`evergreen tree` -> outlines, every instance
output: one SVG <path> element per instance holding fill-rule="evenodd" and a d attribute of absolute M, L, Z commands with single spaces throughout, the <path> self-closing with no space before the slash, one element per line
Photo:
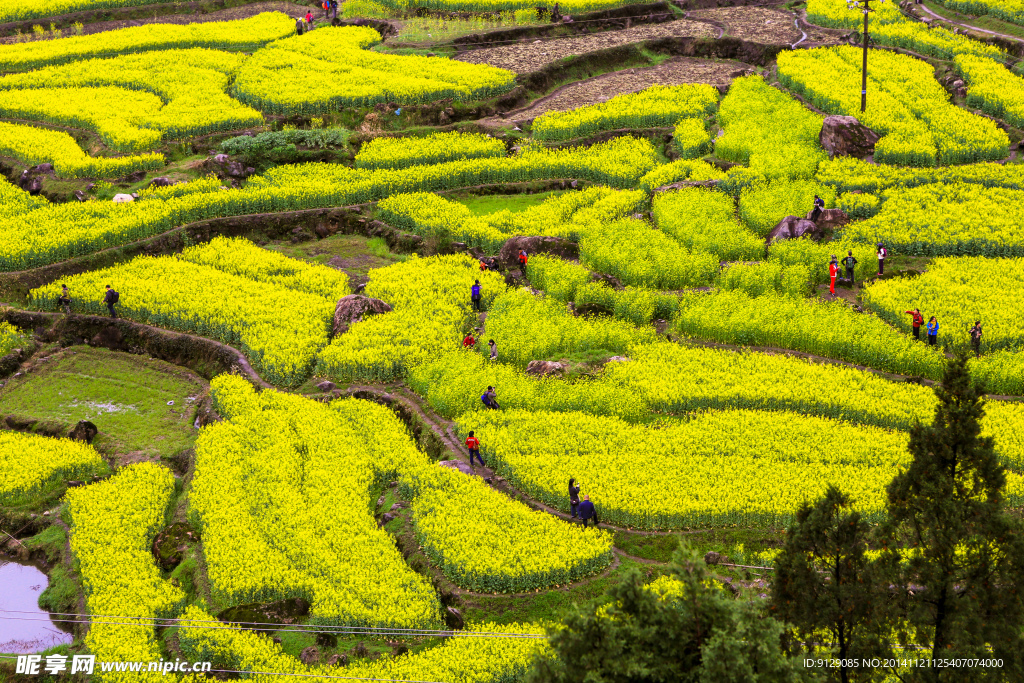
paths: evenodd
<path fill-rule="evenodd" d="M 984 403 L 981 390 L 972 383 L 963 354 L 948 364 L 941 387 L 935 389 L 939 400 L 932 426 L 918 425 L 911 430 L 909 445 L 912 461 L 891 483 L 888 490 L 888 520 L 883 528 L 887 573 L 904 616 L 898 623 L 901 643 L 926 648 L 919 656 L 940 659 L 960 658 L 1003 659 L 1002 669 L 974 667 L 912 668 L 903 675 L 904 680 L 944 681 L 1021 680 L 1022 627 L 1024 623 L 1020 585 L 1024 542 L 1018 523 L 1004 512 L 1002 496 L 1006 478 L 990 437 L 980 437 Z"/>
<path fill-rule="evenodd" d="M 886 634 L 882 628 L 887 592 L 880 591 L 873 568 L 866 555 L 870 526 L 853 508 L 850 499 L 831 484 L 822 498 L 813 505 L 805 504 L 797 511 L 795 523 L 788 530 L 785 547 L 776 559 L 772 588 L 772 612 L 774 616 L 793 625 L 800 640 L 804 642 L 818 642 L 826 637 L 832 644 L 831 658 L 840 660 L 840 666 L 827 671 L 843 683 L 874 678 L 879 672 L 864 667 L 848 665 L 849 660 L 887 656 Z"/>
<path fill-rule="evenodd" d="M 702 560 L 683 549 L 677 553 L 669 570 L 682 584 L 678 595 L 663 597 L 645 588 L 641 574 L 633 569 L 608 591 L 608 595 L 571 614 L 563 623 L 549 632 L 554 656 L 538 659 L 527 680 L 536 683 L 795 683 L 810 675 L 798 660 L 787 657 L 780 648 L 782 626 L 762 615 L 754 604 L 738 601 L 709 578 Z"/>

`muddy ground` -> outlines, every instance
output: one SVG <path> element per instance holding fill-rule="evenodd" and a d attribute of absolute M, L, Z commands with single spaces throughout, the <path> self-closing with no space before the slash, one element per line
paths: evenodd
<path fill-rule="evenodd" d="M 565 111 L 579 107 L 603 102 L 619 94 L 637 92 L 653 85 L 678 85 L 690 83 L 706 83 L 714 85 L 727 85 L 736 74 L 755 68 L 749 65 L 739 62 L 678 57 L 652 67 L 628 69 L 569 84 L 522 110 L 511 112 L 505 120 L 499 120 L 501 125 L 508 125 L 508 120 L 523 120 L 535 118 L 549 111 Z"/>
<path fill-rule="evenodd" d="M 795 25 L 795 15 L 789 11 L 757 7 L 725 7 L 692 11 L 687 13 L 687 19 L 704 20 L 722 24 L 726 29 L 726 35 L 754 42 L 770 44 L 792 44 L 801 38 L 802 33 Z"/>
<path fill-rule="evenodd" d="M 650 39 L 670 37 L 702 37 L 715 38 L 720 35 L 721 29 L 708 23 L 686 20 L 679 20 L 662 24 L 638 26 L 632 28 L 579 37 L 539 40 L 529 43 L 519 43 L 464 52 L 456 56 L 458 60 L 473 63 L 486 63 L 521 74 L 535 71 L 552 62 L 568 57 Z"/>

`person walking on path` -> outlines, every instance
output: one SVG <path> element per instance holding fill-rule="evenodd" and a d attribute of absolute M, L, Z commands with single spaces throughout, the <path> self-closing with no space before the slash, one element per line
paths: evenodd
<path fill-rule="evenodd" d="M 580 487 L 575 485 L 575 479 L 570 477 L 568 486 L 571 516 L 574 520 L 578 517 L 578 514 L 580 503 L 579 497 Z"/>
<path fill-rule="evenodd" d="M 884 263 L 887 256 L 887 251 L 882 242 L 878 242 L 877 245 L 878 271 L 878 274 L 881 275 L 884 273 Z"/>
<path fill-rule="evenodd" d="M 852 254 L 852 250 L 848 250 L 848 254 L 842 261 L 846 274 L 847 279 L 851 282 L 851 287 L 854 283 L 854 268 L 858 261 Z"/>
<path fill-rule="evenodd" d="M 814 197 L 813 208 L 810 221 L 811 219 L 812 223 L 817 221 L 825 207 L 825 201 L 816 194 Z"/>
<path fill-rule="evenodd" d="M 927 326 L 928 345 L 932 346 L 936 345 L 938 330 L 939 332 L 939 325 L 935 316 L 932 316 L 929 320 Z"/>
<path fill-rule="evenodd" d="M 479 280 L 475 280 L 473 285 L 471 288 L 471 299 L 474 310 L 479 311 L 481 310 L 481 287 Z"/>
<path fill-rule="evenodd" d="M 499 409 L 500 407 L 496 401 L 496 392 L 493 386 L 488 386 L 486 391 L 481 397 L 482 403 L 489 409 Z"/>
<path fill-rule="evenodd" d="M 465 444 L 470 456 L 470 464 L 472 468 L 474 457 L 479 461 L 481 466 L 485 466 L 485 465 L 479 452 L 480 445 L 480 441 L 475 435 L 474 431 L 470 431 L 465 441 Z"/>
<path fill-rule="evenodd" d="M 70 307 L 71 301 L 70 293 L 66 284 L 61 284 L 62 291 L 57 300 L 58 304 L 64 311 L 66 315 L 71 316 L 71 311 Z"/>
<path fill-rule="evenodd" d="M 492 338 L 488 343 L 490 350 L 489 360 L 494 361 L 498 360 L 498 350 L 495 342 Z"/>
<path fill-rule="evenodd" d="M 595 508 L 588 495 L 585 495 L 583 500 L 579 505 L 579 515 L 582 521 L 584 527 L 587 527 L 589 519 L 594 519 L 595 526 L 597 526 L 596 512 Z"/>
<path fill-rule="evenodd" d="M 972 347 L 977 357 L 980 357 L 980 344 L 983 333 L 980 321 L 976 321 L 969 331 Z"/>
<path fill-rule="evenodd" d="M 839 267 L 836 255 L 832 255 L 829 265 L 830 288 L 830 292 L 833 297 L 835 297 L 835 284 L 839 271 Z"/>
<path fill-rule="evenodd" d="M 119 302 L 119 293 L 111 288 L 109 284 L 106 287 L 106 291 L 104 297 L 104 301 L 107 307 L 111 317 L 116 318 L 118 317 L 113 306 Z"/>
<path fill-rule="evenodd" d="M 916 307 L 915 309 L 906 311 L 904 312 L 912 316 L 912 328 L 914 339 L 919 339 L 920 328 L 923 322 L 923 316 Z"/>

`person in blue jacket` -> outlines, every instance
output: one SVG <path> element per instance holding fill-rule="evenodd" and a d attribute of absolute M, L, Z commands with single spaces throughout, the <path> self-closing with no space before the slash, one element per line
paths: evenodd
<path fill-rule="evenodd" d="M 933 346 L 936 344 L 938 331 L 939 331 L 939 325 L 935 316 L 932 316 L 927 324 L 928 345 Z"/>
<path fill-rule="evenodd" d="M 481 287 L 479 280 L 475 280 L 474 284 L 471 289 L 471 299 L 474 310 L 479 311 L 481 310 Z"/>
<path fill-rule="evenodd" d="M 595 527 L 597 526 L 596 510 L 588 495 L 584 495 L 584 499 L 579 506 L 579 515 L 583 523 L 584 528 L 588 526 L 588 521 L 593 519 Z"/>

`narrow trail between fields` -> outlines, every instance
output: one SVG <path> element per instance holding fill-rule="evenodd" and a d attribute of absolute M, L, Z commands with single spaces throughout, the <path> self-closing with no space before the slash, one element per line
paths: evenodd
<path fill-rule="evenodd" d="M 982 28 L 963 22 L 957 20 L 946 18 L 930 9 L 928 6 L 922 3 L 918 5 L 921 9 L 933 18 L 933 19 L 981 33 L 1002 38 L 1016 42 L 1024 42 L 1024 40 L 1019 37 Z"/>

